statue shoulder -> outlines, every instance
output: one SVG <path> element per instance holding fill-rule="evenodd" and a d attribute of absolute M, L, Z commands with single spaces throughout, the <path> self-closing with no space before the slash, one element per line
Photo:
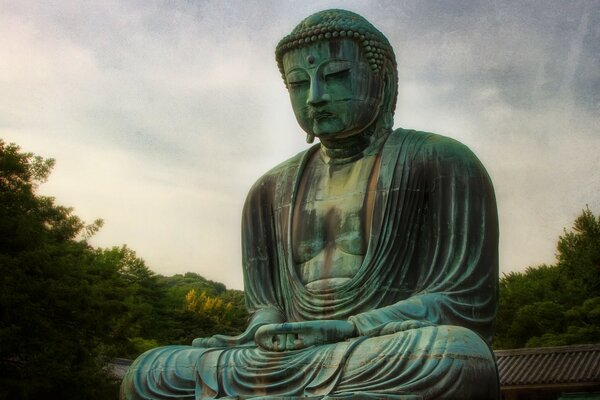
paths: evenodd
<path fill-rule="evenodd" d="M 401 141 L 404 143 L 410 143 L 414 148 L 414 156 L 418 159 L 429 160 L 435 158 L 441 161 L 458 162 L 460 161 L 470 163 L 472 162 L 481 166 L 480 161 L 469 147 L 457 140 L 453 138 L 430 132 L 405 129 L 400 128 L 394 131 L 392 135 L 396 141 Z"/>
<path fill-rule="evenodd" d="M 261 176 L 252 186 L 248 194 L 246 202 L 258 198 L 264 200 L 272 195 L 278 185 L 281 185 L 295 177 L 296 173 L 307 153 L 311 152 L 312 148 L 310 148 L 299 153 L 287 160 L 282 162 L 271 169 Z"/>
<path fill-rule="evenodd" d="M 264 174 L 257 180 L 253 186 L 253 188 L 257 186 L 263 185 L 266 183 L 270 183 L 279 181 L 284 176 L 290 173 L 294 173 L 300 165 L 302 161 L 305 156 L 312 148 L 309 148 L 284 161 L 272 168 Z"/>

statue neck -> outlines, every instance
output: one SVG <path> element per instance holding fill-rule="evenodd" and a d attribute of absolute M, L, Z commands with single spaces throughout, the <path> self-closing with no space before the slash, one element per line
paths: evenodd
<path fill-rule="evenodd" d="M 343 164 L 357 160 L 379 148 L 383 142 L 383 139 L 387 136 L 389 132 L 380 130 L 371 135 L 358 134 L 345 138 L 330 140 L 324 139 L 320 139 L 321 145 L 320 149 L 323 160 L 329 164 Z"/>

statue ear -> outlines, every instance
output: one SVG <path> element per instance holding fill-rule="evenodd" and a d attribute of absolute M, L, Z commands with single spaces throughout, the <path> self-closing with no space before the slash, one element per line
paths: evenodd
<path fill-rule="evenodd" d="M 382 115 L 385 128 L 392 129 L 393 125 L 393 117 L 395 109 L 396 100 L 397 92 L 397 83 L 392 66 L 388 62 L 383 70 L 384 74 L 383 78 L 384 82 L 383 97 L 384 95 L 383 102 Z"/>

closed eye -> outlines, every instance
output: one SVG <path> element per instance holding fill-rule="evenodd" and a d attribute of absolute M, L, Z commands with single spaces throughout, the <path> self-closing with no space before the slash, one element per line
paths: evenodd
<path fill-rule="evenodd" d="M 353 62 L 338 60 L 334 60 L 326 64 L 325 64 L 322 70 L 322 75 L 326 80 L 331 79 L 346 78 L 353 66 Z"/>
<path fill-rule="evenodd" d="M 304 86 L 309 84 L 309 81 L 307 80 L 288 80 L 288 86 L 294 88 L 296 88 Z"/>
<path fill-rule="evenodd" d="M 347 78 L 350 72 L 350 68 L 347 69 L 344 69 L 327 73 L 324 75 L 326 80 L 335 79 L 342 79 Z"/>
<path fill-rule="evenodd" d="M 304 86 L 310 84 L 310 79 L 308 75 L 304 71 L 296 69 L 288 73 L 286 77 L 288 87 L 292 88 L 296 88 Z"/>

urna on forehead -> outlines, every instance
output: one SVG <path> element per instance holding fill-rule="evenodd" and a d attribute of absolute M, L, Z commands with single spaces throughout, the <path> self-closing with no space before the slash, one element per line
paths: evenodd
<path fill-rule="evenodd" d="M 330 41 L 337 38 L 354 40 L 364 51 L 368 62 L 372 70 L 376 73 L 383 71 L 387 64 L 395 73 L 396 63 L 394 52 L 389 42 L 385 36 L 362 16 L 346 10 L 336 9 L 331 9 L 318 12 L 301 21 L 292 31 L 279 42 L 276 49 L 276 59 L 281 73 L 285 80 L 283 64 L 283 55 L 288 51 L 306 46 L 316 42 Z"/>

